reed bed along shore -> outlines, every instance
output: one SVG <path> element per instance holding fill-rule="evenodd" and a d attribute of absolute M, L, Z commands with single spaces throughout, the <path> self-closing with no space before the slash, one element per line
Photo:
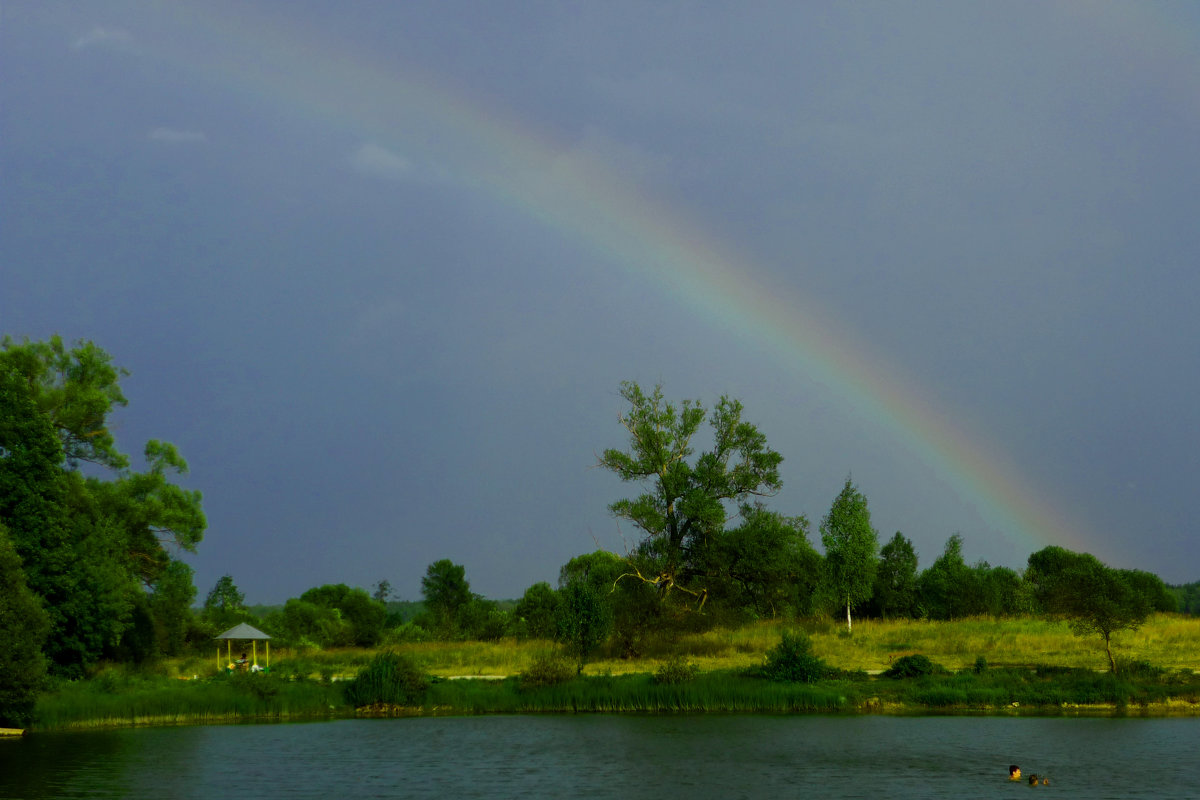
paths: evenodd
<path fill-rule="evenodd" d="M 218 673 L 214 659 L 200 655 L 163 661 L 138 669 L 108 665 L 86 681 L 57 683 L 38 703 L 34 730 L 140 725 L 327 718 L 354 715 L 342 692 L 346 683 L 383 651 L 403 655 L 434 680 L 423 700 L 401 713 L 681 712 L 688 711 L 796 713 L 801 712 L 1151 713 L 1198 714 L 1200 703 L 1200 619 L 1159 614 L 1137 632 L 1123 632 L 1113 642 L 1123 672 L 1109 675 L 1100 637 L 1075 637 L 1065 624 L 1030 618 L 1005 620 L 977 619 L 949 622 L 861 620 L 847 636 L 843 626 L 828 621 L 765 622 L 689 635 L 646 637 L 639 658 L 621 658 L 613 648 L 596 653 L 579 678 L 550 686 L 529 687 L 519 679 L 538 661 L 561 657 L 560 647 L 549 641 L 449 642 L 407 643 L 374 650 L 295 651 L 273 647 L 270 674 Z M 814 653 L 836 672 L 814 685 L 773 683 L 755 674 L 785 631 L 808 632 Z M 946 669 L 945 673 L 898 681 L 876 677 L 902 657 L 919 653 Z M 678 683 L 663 683 L 655 675 L 670 663 L 687 663 L 693 676 Z M 447 680 L 482 675 L 490 680 Z"/>

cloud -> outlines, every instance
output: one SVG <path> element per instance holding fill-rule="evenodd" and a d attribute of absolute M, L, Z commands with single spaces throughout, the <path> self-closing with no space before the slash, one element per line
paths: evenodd
<path fill-rule="evenodd" d="M 165 127 L 156 127 L 146 135 L 149 140 L 175 144 L 206 143 L 208 138 L 205 133 L 201 131 L 176 129 Z"/>
<path fill-rule="evenodd" d="M 398 179 L 405 176 L 411 170 L 411 163 L 405 158 L 381 146 L 371 143 L 364 143 L 351 155 L 350 160 L 351 167 L 361 173 L 391 179 Z"/>
<path fill-rule="evenodd" d="M 77 38 L 73 44 L 73 49 L 82 49 L 95 46 L 118 47 L 132 43 L 133 37 L 128 31 L 117 28 L 108 28 L 101 26 L 96 26 L 87 33 Z"/>

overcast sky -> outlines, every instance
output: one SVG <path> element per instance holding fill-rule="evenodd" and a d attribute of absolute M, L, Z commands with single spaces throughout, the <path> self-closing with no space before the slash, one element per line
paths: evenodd
<path fill-rule="evenodd" d="M 280 602 L 318 584 L 390 582 L 403 599 L 417 599 L 426 565 L 443 557 L 464 564 L 473 589 L 492 598 L 516 597 L 576 555 L 636 541 L 605 509 L 637 490 L 592 467 L 601 449 L 624 446 L 619 382 L 661 383 L 670 399 L 736 397 L 785 459 L 775 509 L 819 523 L 848 474 L 867 497 L 881 541 L 902 530 L 928 566 L 957 531 L 968 559 L 1021 568 L 1031 551 L 1054 543 L 1181 582 L 1200 579 L 1196 516 L 1200 437 L 1200 11 L 1189 3 L 1027 3 L 265 2 L 89 3 L 14 0 L 0 8 L 0 334 L 94 340 L 131 372 L 115 433 L 127 453 L 156 437 L 176 443 L 192 468 L 185 484 L 202 491 L 210 529 L 191 562 L 201 596 L 227 572 L 252 602 Z"/>

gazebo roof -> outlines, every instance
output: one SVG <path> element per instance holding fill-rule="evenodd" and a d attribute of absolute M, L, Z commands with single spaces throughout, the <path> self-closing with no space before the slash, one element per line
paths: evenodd
<path fill-rule="evenodd" d="M 214 637 L 217 640 L 268 640 L 272 637 L 245 623 L 242 623 Z"/>

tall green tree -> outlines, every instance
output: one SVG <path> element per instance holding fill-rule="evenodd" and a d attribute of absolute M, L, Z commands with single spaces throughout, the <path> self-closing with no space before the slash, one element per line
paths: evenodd
<path fill-rule="evenodd" d="M 135 619 L 144 621 L 149 608 L 146 594 L 167 570 L 176 550 L 193 551 L 206 528 L 199 493 L 180 488 L 174 481 L 188 469 L 175 447 L 152 439 L 143 449 L 146 471 L 131 469 L 129 457 L 118 449 L 109 424 L 110 414 L 127 403 L 118 381 L 129 373 L 113 365 L 110 356 L 92 342 L 82 341 L 69 348 L 56 336 L 45 342 L 15 341 L 7 336 L 0 344 L 0 451 L 6 454 L 0 464 L 0 521 L 7 523 L 15 546 L 26 567 L 28 584 L 49 612 L 51 628 L 45 649 L 58 673 L 77 676 L 108 649 L 117 646 Z"/>
<path fill-rule="evenodd" d="M 885 618 L 900 617 L 910 617 L 915 616 L 917 596 L 918 557 L 912 542 L 898 530 L 890 541 L 882 546 L 873 591 L 873 602 L 880 616 Z"/>
<path fill-rule="evenodd" d="M 852 629 L 851 607 L 871 598 L 877 568 L 879 548 L 877 533 L 872 526 L 866 497 L 856 488 L 848 476 L 842 490 L 834 501 L 829 512 L 821 523 L 822 542 L 825 549 L 825 570 L 827 586 L 832 596 L 846 608 L 847 631 Z"/>
<path fill-rule="evenodd" d="M 320 607 L 336 609 L 349 626 L 350 644 L 360 647 L 371 647 L 377 644 L 382 637 L 387 614 L 385 604 L 374 599 L 363 589 L 350 587 L 345 584 L 329 584 L 307 590 L 299 599 L 303 602 L 311 603 Z"/>
<path fill-rule="evenodd" d="M 194 583 L 192 568 L 182 561 L 172 560 L 153 583 L 150 604 L 156 627 L 159 651 L 171 656 L 182 654 L 193 617 L 191 608 L 197 593 Z"/>
<path fill-rule="evenodd" d="M 949 620 L 962 618 L 972 613 L 975 576 L 967 565 L 963 555 L 963 540 L 961 534 L 955 533 L 948 538 L 942 554 L 921 574 L 918 582 L 920 603 L 926 615 L 934 620 Z"/>
<path fill-rule="evenodd" d="M 789 614 L 803 614 L 811 610 L 812 599 L 820 584 L 821 558 L 808 540 L 809 522 L 804 516 L 789 517 L 756 504 L 743 504 L 740 514 L 743 523 L 716 536 L 707 568 L 710 581 L 725 581 L 726 587 L 722 601 L 760 617 L 776 618 Z"/>
<path fill-rule="evenodd" d="M 30 721 L 37 696 L 43 685 L 47 669 L 43 648 L 50 626 L 39 600 L 27 585 L 20 559 L 4 525 L 0 522 L 0 727 L 22 727 Z"/>
<path fill-rule="evenodd" d="M 604 603 L 595 589 L 586 583 L 570 583 L 560 593 L 560 601 L 555 614 L 557 629 L 557 638 L 577 660 L 577 672 L 581 673 L 592 653 L 605 641 L 612 623 L 610 608 Z"/>
<path fill-rule="evenodd" d="M 646 490 L 635 498 L 620 500 L 610 505 L 610 512 L 640 529 L 642 538 L 631 561 L 632 576 L 653 585 L 664 599 L 676 587 L 695 597 L 702 608 L 707 592 L 696 570 L 695 554 L 703 549 L 707 539 L 723 531 L 728 513 L 727 503 L 742 502 L 754 496 L 771 496 L 781 488 L 778 468 L 783 457 L 767 446 L 765 436 L 752 424 L 742 419 L 743 405 L 723 395 L 709 414 L 697 401 L 685 400 L 678 407 L 665 399 L 660 385 L 647 395 L 635 382 L 622 382 L 620 392 L 630 408 L 617 418 L 629 435 L 628 450 L 605 449 L 598 462 L 625 481 L 641 484 Z M 696 455 L 693 440 L 707 416 L 712 431 L 712 447 Z"/>
<path fill-rule="evenodd" d="M 457 634 L 463 621 L 463 616 L 474 596 L 465 575 L 465 567 L 455 563 L 448 559 L 441 559 L 430 564 L 421 582 L 422 591 L 427 613 L 433 617 L 435 627 L 439 629 L 443 636 L 449 637 Z"/>
<path fill-rule="evenodd" d="M 1052 616 L 1065 618 L 1073 631 L 1079 636 L 1100 635 L 1111 671 L 1116 672 L 1116 663 L 1111 647 L 1112 635 L 1124 630 L 1137 630 L 1153 610 L 1154 599 L 1129 571 L 1109 568 L 1090 554 L 1075 553 L 1053 546 L 1030 555 L 1025 577 L 1034 587 L 1035 596 L 1044 612 Z"/>
<path fill-rule="evenodd" d="M 534 584 L 528 587 L 514 609 L 514 615 L 519 626 L 518 636 L 538 639 L 553 639 L 556 633 L 555 615 L 560 602 L 559 594 L 545 581 Z"/>
<path fill-rule="evenodd" d="M 220 633 L 245 620 L 248 613 L 245 604 L 244 594 L 238 588 L 231 575 L 225 574 L 218 579 L 207 595 L 201 613 L 204 620 L 214 629 L 214 633 Z"/>

